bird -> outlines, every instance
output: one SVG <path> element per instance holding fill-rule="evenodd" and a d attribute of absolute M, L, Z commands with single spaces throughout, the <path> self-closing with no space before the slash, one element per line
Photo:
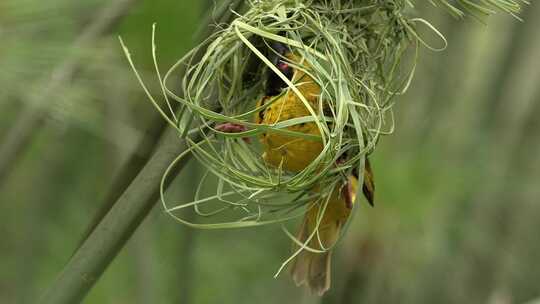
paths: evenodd
<path fill-rule="evenodd" d="M 290 269 L 291 276 L 298 286 L 305 285 L 315 294 L 322 296 L 331 286 L 331 262 L 332 250 L 325 250 L 334 245 L 350 215 L 355 201 L 359 174 L 353 170 L 351 174 L 337 183 L 331 194 L 323 214 L 319 216 L 324 205 L 322 200 L 309 205 L 301 225 L 297 238 L 300 243 L 306 243 L 309 248 L 324 252 L 320 253 L 304 249 L 295 258 Z M 290 172 L 297 172 L 301 171 L 314 161 L 324 148 L 322 142 L 269 131 L 260 135 L 260 141 L 263 147 L 262 160 L 271 166 Z M 257 124 L 271 125 L 298 117 L 310 116 L 309 110 L 295 92 L 289 89 L 287 83 L 273 71 L 269 69 L 266 79 L 265 94 L 257 103 L 257 107 L 262 109 L 256 114 L 254 119 Z M 273 65 L 289 80 L 293 83 L 311 107 L 318 114 L 321 86 L 303 70 L 294 68 L 296 66 L 302 66 L 309 69 L 309 63 L 295 53 L 285 44 L 278 42 L 270 43 L 269 56 Z M 375 187 L 371 165 L 366 157 L 363 179 L 363 192 L 369 204 L 373 206 Z M 307 122 L 287 127 L 287 130 L 313 135 L 320 136 L 319 127 L 313 122 Z M 313 187 L 312 192 L 318 191 L 318 187 Z M 273 104 L 264 107 L 269 101 Z"/>
<path fill-rule="evenodd" d="M 293 172 L 301 171 L 307 166 L 319 155 L 323 148 L 322 142 L 314 140 L 308 140 L 293 136 L 284 135 L 280 133 L 267 132 L 260 135 L 261 142 L 264 148 L 262 157 L 266 163 Z M 288 85 L 275 73 L 270 70 L 267 79 L 265 96 L 257 103 L 257 107 L 262 107 L 268 102 L 276 98 L 271 105 L 256 114 L 255 119 L 258 124 L 273 125 L 279 122 L 310 115 L 308 108 L 304 105 L 296 93 L 291 90 L 281 91 Z M 272 61 L 281 72 L 290 80 L 295 83 L 298 90 L 305 98 L 312 108 L 316 110 L 321 89 L 319 85 L 309 76 L 304 71 L 293 69 L 286 59 L 301 65 L 301 60 L 280 43 L 273 43 L 273 48 L 276 52 Z M 321 135 L 317 126 L 314 122 L 308 122 L 287 127 L 288 130 L 314 135 Z"/>
<path fill-rule="evenodd" d="M 342 183 L 335 187 L 328 200 L 325 208 L 325 198 L 318 204 L 314 204 L 309 207 L 305 215 L 296 238 L 300 243 L 305 244 L 310 249 L 305 249 L 299 252 L 292 263 L 290 273 L 294 281 L 297 286 L 306 285 L 312 293 L 321 296 L 330 289 L 331 281 L 331 265 L 332 249 L 328 249 L 337 242 L 343 228 L 350 216 L 355 199 L 358 180 L 354 175 L 350 175 L 346 183 Z M 324 252 L 313 252 L 308 250 L 311 249 Z M 295 244 L 294 248 L 298 250 L 299 246 Z"/>

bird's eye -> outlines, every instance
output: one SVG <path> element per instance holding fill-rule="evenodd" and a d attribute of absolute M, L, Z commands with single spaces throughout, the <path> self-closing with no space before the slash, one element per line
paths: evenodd
<path fill-rule="evenodd" d="M 277 64 L 277 68 L 288 78 L 286 79 L 292 80 L 293 74 L 293 70 L 291 66 L 287 63 L 280 60 L 281 61 Z"/>
<path fill-rule="evenodd" d="M 279 43 L 272 43 L 272 49 L 270 53 L 272 60 L 273 65 L 291 81 L 293 77 L 294 70 L 285 59 L 285 58 L 290 51 L 288 47 L 283 44 Z M 280 94 L 282 90 L 287 87 L 286 82 L 276 73 L 273 70 L 269 69 L 268 72 L 266 84 L 266 96 L 275 96 Z"/>
<path fill-rule="evenodd" d="M 277 68 L 283 73 L 288 72 L 286 71 L 290 69 L 290 68 L 288 63 L 281 61 L 277 64 Z"/>

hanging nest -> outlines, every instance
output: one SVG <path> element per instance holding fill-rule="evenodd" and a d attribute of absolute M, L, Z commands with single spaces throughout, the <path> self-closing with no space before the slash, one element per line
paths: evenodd
<path fill-rule="evenodd" d="M 164 180 L 178 161 L 190 153 L 207 169 L 194 201 L 178 204 L 167 201 L 162 187 L 162 200 L 166 211 L 181 222 L 197 228 L 239 228 L 286 221 L 304 215 L 307 204 L 327 199 L 335 188 L 337 181 L 354 172 L 364 172 L 366 157 L 374 151 L 380 137 L 393 132 L 394 126 L 392 110 L 396 96 L 405 92 L 413 77 L 419 45 L 437 49 L 426 44 L 415 29 L 421 24 L 442 40 L 440 50 L 447 46 L 444 37 L 425 20 L 412 17 L 412 3 L 406 0 L 373 0 L 369 1 L 309 0 L 248 1 L 248 10 L 229 24 L 221 27 L 218 31 L 176 63 L 161 80 L 165 104 L 159 103 L 147 92 L 155 107 L 188 143 L 189 149 L 177 158 L 164 175 Z M 263 149 L 258 138 L 265 133 L 274 133 L 322 143 L 322 152 L 300 172 L 289 172 L 278 166 L 269 166 L 262 158 Z M 258 124 L 253 117 L 274 103 L 275 98 L 263 104 L 257 103 L 265 94 L 269 75 L 276 75 L 288 85 L 283 94 L 294 93 L 308 109 L 307 115 L 269 124 Z M 271 61 L 276 52 L 272 45 L 277 42 L 286 46 L 297 59 L 287 63 L 312 78 L 321 89 L 317 104 L 311 104 L 298 88 L 299 84 L 292 81 Z M 520 8 L 514 1 L 493 1 L 483 1 L 488 6 L 471 7 L 470 2 L 459 1 L 463 8 L 474 11 L 478 15 L 489 13 L 490 6 L 515 14 Z M 180 216 L 183 208 L 192 208 L 205 219 L 197 223 L 188 222 Z M 216 194 L 206 197 L 200 197 L 202 187 L 212 179 L 216 182 Z M 318 131 L 315 135 L 295 131 L 292 127 L 305 123 L 314 124 Z M 174 94 L 179 84 L 168 81 L 180 68 L 185 72 L 181 82 L 181 94 Z M 459 16 L 463 11 L 443 0 L 432 1 Z M 235 132 L 226 132 L 218 126 L 229 123 L 241 127 Z M 216 215 L 220 221 L 225 217 L 230 219 L 217 223 L 212 220 Z"/>
<path fill-rule="evenodd" d="M 174 66 L 163 79 L 163 84 L 181 66 L 188 68 L 182 80 L 182 96 L 178 96 L 166 85 L 162 86 L 166 95 L 183 106 L 179 114 L 172 112 L 166 117 L 182 134 L 197 133 L 203 140 L 193 141 L 188 137 L 191 152 L 219 181 L 219 189 L 229 189 L 214 196 L 219 202 L 226 195 L 240 195 L 243 199 L 227 206 L 247 212 L 241 219 L 218 227 L 234 227 L 286 220 L 305 202 L 314 200 L 310 191 L 316 185 L 320 188 L 318 196 L 325 197 L 331 193 L 337 180 L 355 170 L 363 173 L 366 156 L 374 150 L 380 136 L 393 131 L 392 98 L 406 90 L 414 70 L 414 65 L 409 66 L 409 71 L 404 77 L 401 68 L 406 50 L 415 42 L 414 22 L 403 15 L 404 3 L 381 1 L 363 5 L 350 2 L 328 4 L 322 1 L 279 1 L 251 2 L 249 11 L 238 17 L 227 27 L 213 35 Z M 270 132 L 320 142 L 323 147 L 322 153 L 301 172 L 294 174 L 264 163 L 257 137 Z M 260 106 L 255 105 L 263 97 L 268 73 L 274 73 L 287 82 L 288 87 L 306 106 L 310 115 L 283 121 L 270 125 L 258 124 L 252 119 L 257 113 L 272 105 L 275 99 Z M 288 63 L 311 77 L 321 88 L 318 106 L 312 107 L 296 86 L 272 62 L 272 46 L 276 42 L 286 45 L 300 60 Z M 291 131 L 291 126 L 314 123 L 319 131 L 317 135 Z M 226 122 L 246 127 L 240 132 L 228 133 L 215 127 Z M 200 205 L 201 200 L 186 204 L 166 207 L 172 213 L 186 206 Z M 205 50 L 201 59 L 195 62 L 191 59 L 201 50 Z M 283 203 L 283 193 L 293 194 L 289 200 Z M 280 198 L 281 204 L 272 204 L 276 197 Z M 346 161 L 337 161 L 347 154 Z"/>

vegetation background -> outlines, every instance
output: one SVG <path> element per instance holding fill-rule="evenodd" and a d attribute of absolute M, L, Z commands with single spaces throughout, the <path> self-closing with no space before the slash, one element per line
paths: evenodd
<path fill-rule="evenodd" d="M 450 46 L 439 54 L 422 48 L 417 74 L 410 91 L 397 101 L 396 133 L 383 139 L 372 160 L 377 182 L 377 206 L 372 209 L 364 204 L 335 256 L 333 289 L 320 300 L 293 286 L 286 274 L 274 280 L 273 274 L 289 252 L 290 242 L 277 225 L 246 230 L 196 231 L 176 223 L 156 206 L 89 294 L 83 303 L 467 303 L 512 304 L 532 303 L 540 297 L 540 136 L 540 35 L 540 4 L 534 2 L 522 13 L 523 23 L 501 13 L 488 19 L 487 26 L 471 19 L 457 20 L 421 0 L 416 10 L 445 34 Z M 112 187 L 113 182 L 155 118 L 154 110 L 144 97 L 120 49 L 116 35 L 122 35 L 148 79 L 153 76 L 150 38 L 152 22 L 158 21 L 158 53 L 163 71 L 195 44 L 197 32 L 203 29 L 209 5 L 206 1 L 138 0 L 95 0 L 75 1 L 1 0 L 0 5 L 0 227 L 0 303 L 36 303 L 72 255 Z M 187 201 L 192 195 L 201 167 L 191 163 L 172 185 L 171 195 Z M 92 35 L 91 28 L 103 16 L 102 9 L 117 1 L 122 8 L 109 27 Z"/>

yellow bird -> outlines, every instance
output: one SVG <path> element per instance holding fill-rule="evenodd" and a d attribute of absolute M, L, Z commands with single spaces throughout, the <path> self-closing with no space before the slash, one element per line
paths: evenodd
<path fill-rule="evenodd" d="M 308 165 L 319 155 L 323 148 L 323 144 L 319 141 L 302 139 L 302 138 L 275 133 L 269 133 L 261 134 L 261 141 L 265 150 L 263 158 L 266 162 L 276 167 L 281 165 L 284 170 L 296 172 L 300 171 Z M 289 90 L 281 96 L 270 106 L 256 115 L 256 121 L 260 124 L 272 125 L 279 122 L 300 117 L 309 116 L 310 114 L 307 108 L 293 90 Z M 296 69 L 291 79 L 301 93 L 309 103 L 313 109 L 318 109 L 318 100 L 320 93 L 320 88 L 311 77 L 307 75 L 302 71 Z M 287 128 L 288 130 L 315 135 L 320 135 L 319 129 L 315 123 L 311 122 L 307 123 L 299 124 Z M 267 95 L 261 99 L 257 105 L 258 108 L 276 96 Z M 277 67 L 285 71 L 284 75 L 291 74 L 286 70 L 291 69 L 287 63 L 281 62 Z M 288 53 L 287 58 L 293 62 L 300 61 L 292 53 Z"/>
<path fill-rule="evenodd" d="M 325 201 L 311 206 L 304 217 L 297 239 L 303 244 L 307 241 L 307 246 L 311 249 L 326 251 L 322 253 L 313 252 L 306 249 L 300 252 L 293 262 L 291 269 L 291 275 L 293 279 L 298 286 L 305 284 L 309 287 L 312 292 L 321 296 L 330 288 L 331 270 L 331 260 L 332 250 L 326 250 L 336 243 L 343 227 L 348 219 L 352 208 L 352 202 L 354 202 L 357 188 L 357 178 L 354 176 L 349 176 L 347 183 L 336 187 L 332 193 L 321 218 L 320 216 L 326 203 Z M 317 224 L 320 217 L 320 224 Z M 298 249 L 297 245 L 294 249 Z"/>
<path fill-rule="evenodd" d="M 349 217 L 356 194 L 357 184 L 357 176 L 351 175 L 342 183 L 338 183 L 331 196 L 317 229 L 317 218 L 323 204 L 315 204 L 307 211 L 297 238 L 300 242 L 304 243 L 310 238 L 308 245 L 311 249 L 320 250 L 330 247 L 337 241 L 341 229 Z M 260 135 L 260 140 L 263 146 L 264 152 L 262 156 L 265 162 L 272 166 L 293 172 L 301 171 L 313 161 L 321 152 L 323 147 L 321 142 L 271 132 Z M 288 87 L 285 82 L 270 70 L 267 81 L 266 94 L 258 103 L 256 107 L 261 107 L 267 102 L 277 98 L 271 105 L 256 114 L 255 121 L 260 124 L 273 125 L 279 122 L 310 115 L 307 108 L 292 90 L 282 91 Z M 301 285 L 306 284 L 312 292 L 322 296 L 330 287 L 330 267 L 331 250 L 324 253 L 315 253 L 304 249 L 296 258 L 292 265 L 291 274 L 296 284 Z M 301 70 L 293 69 L 288 63 L 310 67 L 307 63 L 292 53 L 285 45 L 275 42 L 272 46 L 274 56 L 273 63 L 288 79 L 292 81 L 311 106 L 317 113 L 319 98 L 321 91 L 320 87 L 311 77 Z M 366 162 L 363 191 L 369 203 L 373 206 L 374 192 L 373 176 L 369 162 Z M 287 127 L 288 130 L 316 135 L 320 135 L 319 129 L 315 123 L 310 122 Z M 318 234 L 313 231 L 317 230 Z"/>

